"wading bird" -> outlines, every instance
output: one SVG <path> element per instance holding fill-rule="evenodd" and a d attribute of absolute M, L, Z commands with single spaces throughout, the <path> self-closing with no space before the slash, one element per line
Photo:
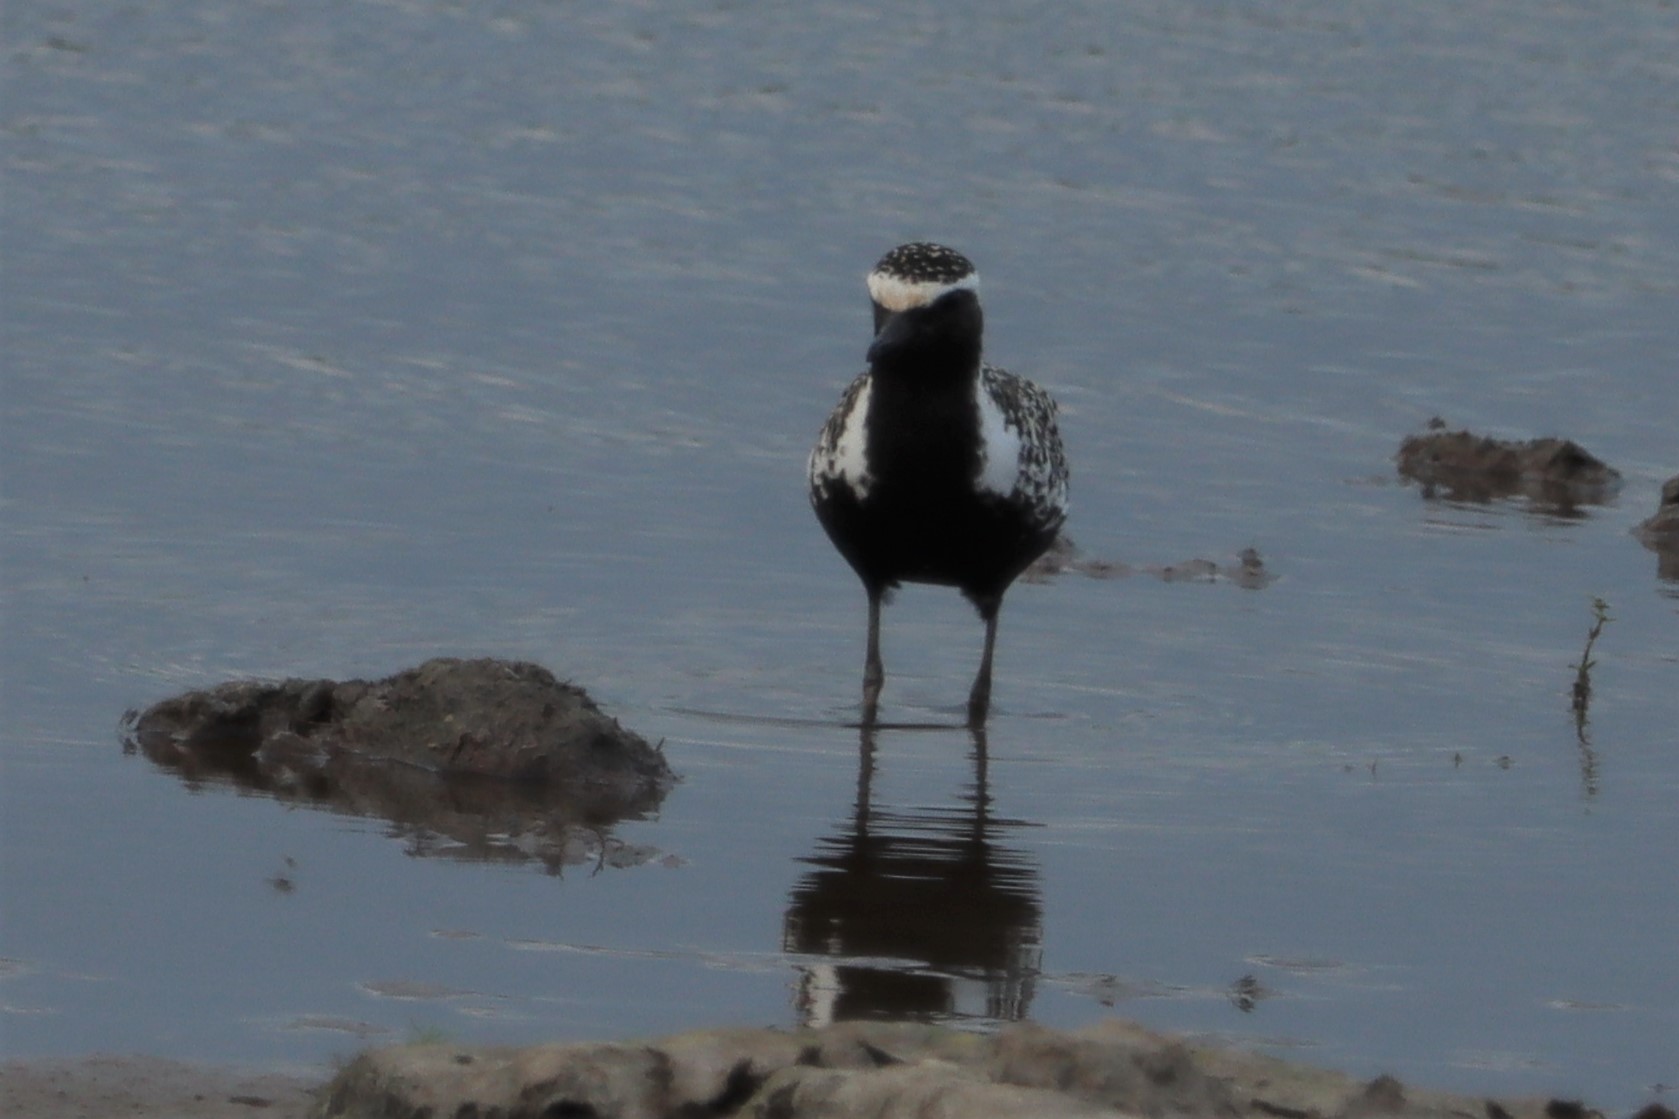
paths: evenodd
<path fill-rule="evenodd" d="M 984 362 L 977 271 L 966 257 L 941 245 L 919 242 L 894 247 L 867 276 L 876 334 L 867 354 L 869 368 L 851 383 L 823 428 L 809 462 L 810 496 L 816 515 L 835 546 L 860 577 L 868 598 L 868 633 L 863 688 L 863 722 L 873 724 L 884 673 L 879 648 L 880 609 L 890 590 L 905 581 L 955 586 L 974 604 L 986 626 L 982 658 L 968 698 L 968 724 L 982 726 L 988 713 L 998 614 L 1007 587 L 1051 545 L 1068 512 L 1068 470 L 1051 396 L 1033 383 Z"/>

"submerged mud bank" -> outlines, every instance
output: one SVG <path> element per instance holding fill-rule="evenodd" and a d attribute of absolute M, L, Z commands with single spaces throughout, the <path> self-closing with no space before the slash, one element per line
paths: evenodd
<path fill-rule="evenodd" d="M 437 1116 L 609 1116 L 636 1117 L 739 1116 L 757 1119 L 897 1119 L 980 1116 L 996 1119 L 1130 1115 L 1329 1119 L 1371 1116 L 1512 1119 L 1586 1119 L 1595 1113 L 1572 1101 L 1479 1098 L 1425 1091 L 1384 1076 L 1365 1081 L 1265 1056 L 1190 1042 L 1122 1021 L 1111 1021 L 1070 1033 L 1021 1024 L 991 1036 L 920 1024 L 852 1022 L 822 1029 L 701 1031 L 640 1043 L 568 1044 L 506 1049 L 428 1043 L 371 1051 L 354 1060 L 321 1092 L 319 1119 L 430 1119 Z"/>
<path fill-rule="evenodd" d="M 1197 557 L 1170 564 L 1150 564 L 1138 566 L 1085 554 L 1064 531 L 1052 543 L 1049 549 L 1023 572 L 1021 580 L 1028 583 L 1048 583 L 1063 574 L 1071 572 L 1095 579 L 1118 579 L 1147 574 L 1164 582 L 1229 583 L 1244 589 L 1261 590 L 1276 581 L 1277 576 L 1269 570 L 1257 549 L 1250 546 L 1219 562 Z"/>
<path fill-rule="evenodd" d="M 538 859 L 554 869 L 605 853 L 601 841 L 582 842 L 579 835 L 655 809 L 676 779 L 660 751 L 603 713 L 580 687 L 560 681 L 539 665 L 493 659 L 465 660 L 440 658 L 378 681 L 295 679 L 278 682 L 236 681 L 174 697 L 130 716 L 125 745 L 192 785 L 221 783 L 287 800 L 391 821 L 417 854 L 515 861 Z"/>

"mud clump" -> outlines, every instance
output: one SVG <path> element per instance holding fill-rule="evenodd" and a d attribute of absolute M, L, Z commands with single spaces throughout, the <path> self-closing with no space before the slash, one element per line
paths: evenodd
<path fill-rule="evenodd" d="M 1621 487 L 1622 475 L 1571 440 L 1549 437 L 1520 442 L 1500 440 L 1466 431 L 1447 431 L 1445 423 L 1437 418 L 1431 421 L 1427 432 L 1405 438 L 1395 456 L 1399 475 L 1421 485 L 1425 498 L 1480 503 L 1514 497 L 1526 497 L 1538 510 L 1565 516 L 1578 515 L 1578 506 L 1604 503 L 1613 498 Z"/>
<path fill-rule="evenodd" d="M 586 693 L 535 664 L 491 659 L 436 659 L 381 680 L 236 681 L 174 697 L 130 716 L 124 744 L 193 785 L 220 783 L 339 811 L 391 820 L 416 853 L 514 861 L 538 859 L 555 868 L 606 852 L 604 839 L 583 834 L 655 809 L 675 780 L 662 753 L 600 711 Z"/>
<path fill-rule="evenodd" d="M 1643 545 L 1658 554 L 1658 573 L 1661 578 L 1679 582 L 1679 475 L 1664 482 L 1656 513 L 1638 525 L 1634 532 Z"/>
<path fill-rule="evenodd" d="M 859 1022 L 796 1030 L 718 1029 L 635 1043 L 561 1044 L 514 1049 L 435 1044 L 402 1046 L 363 1053 L 322 1090 L 317 1119 L 417 1119 L 421 1116 L 737 1116 L 758 1119 L 825 1119 L 983 1116 L 994 1119 L 1112 1116 L 1218 1116 L 1227 1119 L 1273 1119 L 1277 1116 L 1352 1119 L 1379 1115 L 1415 1119 L 1492 1115 L 1504 1119 L 1554 1119 L 1555 1101 L 1473 1099 L 1416 1089 L 1386 1075 L 1367 1082 L 1289 1062 L 1159 1034 L 1132 1023 L 1113 1021 L 1069 1033 L 1021 1023 L 992 1036 L 915 1023 Z"/>

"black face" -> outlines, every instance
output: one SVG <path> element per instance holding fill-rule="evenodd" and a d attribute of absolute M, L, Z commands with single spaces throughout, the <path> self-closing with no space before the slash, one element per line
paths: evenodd
<path fill-rule="evenodd" d="M 894 313 L 875 305 L 877 335 L 868 352 L 868 360 L 872 366 L 923 366 L 932 369 L 951 369 L 958 372 L 970 372 L 978 366 L 983 328 L 983 316 L 977 296 L 972 290 L 960 289 L 947 292 L 928 305 Z"/>
<path fill-rule="evenodd" d="M 871 301 L 871 306 L 873 314 L 873 324 L 874 332 L 878 336 L 883 326 L 893 313 L 877 302 Z"/>

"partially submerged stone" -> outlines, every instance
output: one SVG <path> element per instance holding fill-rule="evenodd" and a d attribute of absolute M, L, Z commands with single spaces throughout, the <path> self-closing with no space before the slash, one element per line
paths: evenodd
<path fill-rule="evenodd" d="M 662 753 L 603 713 L 580 687 L 561 682 L 537 664 L 489 659 L 437 659 L 381 680 L 236 681 L 168 699 L 130 717 L 127 744 L 191 783 L 221 782 L 295 801 L 391 820 L 417 853 L 518 861 L 539 858 L 553 868 L 607 854 L 597 830 L 615 821 L 652 811 L 675 781 Z"/>
<path fill-rule="evenodd" d="M 1273 1119 L 1277 1116 L 1353 1119 L 1376 1115 L 1421 1119 L 1490 1115 L 1503 1119 L 1542 1119 L 1557 1112 L 1546 1101 L 1480 1099 L 1419 1090 L 1384 1075 L 1368 1082 L 1278 1059 L 1188 1041 L 1120 1021 L 1066 1033 L 1023 1023 L 989 1036 L 919 1024 L 850 1022 L 822 1029 L 701 1031 L 646 1042 L 550 1045 L 518 1049 L 416 1044 L 363 1053 L 341 1072 L 322 1093 L 319 1119 L 419 1119 L 423 1116 L 615 1116 L 624 1119 L 665 1119 L 680 1116 L 739 1116 L 745 1119 L 928 1119 L 934 1117 L 1218 1116 L 1222 1119 Z"/>
<path fill-rule="evenodd" d="M 1577 513 L 1577 506 L 1606 503 L 1621 489 L 1621 474 L 1572 441 L 1551 437 L 1522 441 L 1504 441 L 1463 431 L 1446 431 L 1444 421 L 1433 420 L 1427 432 L 1405 438 L 1396 455 L 1398 474 L 1421 485 L 1425 497 L 1472 502 L 1485 502 L 1512 497 L 1525 497 L 1544 511 L 1568 515 Z"/>

